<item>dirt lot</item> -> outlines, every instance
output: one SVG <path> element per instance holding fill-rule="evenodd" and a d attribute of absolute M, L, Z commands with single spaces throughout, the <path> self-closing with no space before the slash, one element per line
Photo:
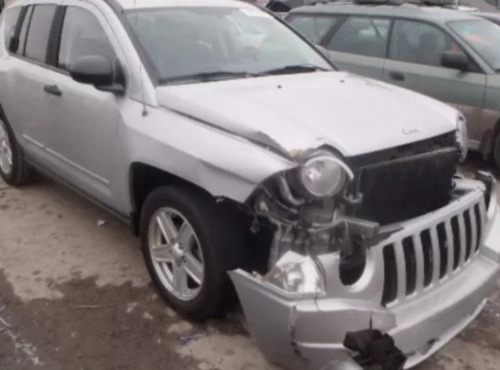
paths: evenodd
<path fill-rule="evenodd" d="M 162 303 L 151 285 L 138 248 L 138 240 L 131 236 L 128 228 L 96 207 L 65 189 L 45 179 L 38 179 L 33 185 L 19 189 L 10 188 L 0 181 L 0 370 L 45 369 L 49 370 L 174 369 L 265 370 L 278 369 L 265 361 L 247 334 L 242 313 L 237 309 L 226 317 L 203 324 L 185 322 Z M 500 276 L 498 286 L 484 312 L 462 335 L 429 361 L 420 366 L 417 370 L 497 370 L 500 365 Z M 484 165 L 476 160 L 467 169 Z M 106 224 L 98 226 L 100 219 Z"/>

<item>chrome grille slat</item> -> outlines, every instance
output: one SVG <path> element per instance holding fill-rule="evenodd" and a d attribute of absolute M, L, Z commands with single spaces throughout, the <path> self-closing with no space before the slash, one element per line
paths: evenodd
<path fill-rule="evenodd" d="M 466 260 L 465 261 L 466 253 L 466 246 L 467 240 L 466 242 L 465 224 L 463 214 L 460 214 L 458 217 L 459 228 L 460 232 L 460 250 L 459 267 L 463 266 Z"/>
<path fill-rule="evenodd" d="M 477 232 L 478 232 L 477 228 L 477 224 L 476 217 L 473 207 L 472 207 L 466 212 L 468 212 L 470 217 L 471 223 L 471 257 L 476 251 L 478 246 L 477 241 Z"/>
<path fill-rule="evenodd" d="M 425 294 L 426 290 L 440 284 L 441 280 L 449 278 L 471 260 L 479 249 L 483 241 L 483 223 L 486 219 L 486 208 L 483 197 L 470 198 L 469 204 L 458 207 L 448 215 L 437 217 L 432 222 L 413 229 L 409 233 L 393 238 L 384 248 L 383 256 L 385 265 L 384 270 L 387 276 L 384 288 L 382 303 L 386 305 L 398 304 L 421 294 Z"/>
<path fill-rule="evenodd" d="M 424 259 L 423 248 L 421 238 L 420 236 L 414 235 L 413 238 L 413 243 L 415 251 L 416 267 L 416 286 L 415 290 L 417 293 L 423 290 L 424 286 L 424 276 L 425 272 Z"/>
<path fill-rule="evenodd" d="M 433 258 L 433 262 L 432 283 L 433 284 L 439 281 L 440 265 L 440 254 L 438 237 L 437 232 L 437 228 L 433 227 L 431 230 L 432 252 Z"/>
<path fill-rule="evenodd" d="M 485 199 L 482 199 L 479 203 L 479 207 L 481 220 L 480 225 L 484 225 L 484 223 L 486 219 L 487 210 L 486 207 Z M 482 230 L 481 228 L 481 232 L 480 245 L 482 245 L 484 237 Z"/>
<path fill-rule="evenodd" d="M 401 242 L 396 242 L 394 246 L 396 261 L 398 283 L 397 286 L 397 298 L 400 299 L 404 298 L 406 295 L 406 266 L 403 246 Z"/>
<path fill-rule="evenodd" d="M 454 251 L 455 247 L 454 245 L 455 241 L 453 235 L 451 223 L 450 219 L 449 219 L 445 222 L 446 238 L 447 260 L 447 265 L 445 275 L 446 276 L 450 275 L 453 271 Z"/>

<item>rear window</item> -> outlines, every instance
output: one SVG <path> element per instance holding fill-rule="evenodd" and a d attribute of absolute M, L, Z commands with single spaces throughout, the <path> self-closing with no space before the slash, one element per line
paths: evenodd
<path fill-rule="evenodd" d="M 324 16 L 306 15 L 293 15 L 291 18 L 287 19 L 288 23 L 290 24 L 305 37 L 311 42 L 317 45 L 326 35 L 337 23 L 337 18 L 333 17 Z"/>
<path fill-rule="evenodd" d="M 4 32 L 5 47 L 8 49 L 11 41 L 14 36 L 21 11 L 22 7 L 17 7 L 7 10 L 5 13 L 5 18 L 4 25 L 5 23 Z"/>
<path fill-rule="evenodd" d="M 42 63 L 46 62 L 49 39 L 52 23 L 56 10 L 56 5 L 38 5 L 34 7 L 32 15 L 25 47 L 25 56 L 31 59 Z"/>

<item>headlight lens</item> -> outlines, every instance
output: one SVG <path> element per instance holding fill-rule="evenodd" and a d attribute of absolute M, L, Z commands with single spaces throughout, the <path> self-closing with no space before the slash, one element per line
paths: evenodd
<path fill-rule="evenodd" d="M 316 295 L 324 292 L 324 286 L 323 279 L 314 260 L 309 256 L 304 256 L 294 252 L 290 251 L 283 255 L 265 277 L 265 281 L 273 285 L 277 288 L 285 292 L 299 294 L 308 296 Z"/>
<path fill-rule="evenodd" d="M 458 117 L 457 122 L 457 129 L 456 133 L 457 137 L 457 142 L 460 148 L 462 161 L 466 159 L 468 152 L 468 137 L 467 122 L 464 116 L 460 114 Z"/>
<path fill-rule="evenodd" d="M 353 177 L 352 171 L 342 162 L 337 158 L 330 154 L 326 154 L 319 152 L 304 163 L 300 169 L 299 174 L 299 180 L 305 191 L 310 195 L 317 198 L 321 198 L 333 196 L 339 192 L 345 184 L 347 177 Z"/>

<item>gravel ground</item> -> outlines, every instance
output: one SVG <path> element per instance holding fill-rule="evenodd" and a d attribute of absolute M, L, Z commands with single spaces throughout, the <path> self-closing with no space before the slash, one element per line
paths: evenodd
<path fill-rule="evenodd" d="M 241 311 L 236 309 L 225 317 L 205 323 L 192 323 L 185 321 L 165 306 L 151 285 L 138 246 L 138 240 L 132 237 L 127 227 L 91 204 L 62 187 L 46 179 L 38 179 L 31 185 L 18 190 L 0 184 L 0 370 L 66 370 L 171 369 L 266 370 L 279 369 L 267 363 L 249 338 Z M 500 362 L 500 276 L 497 287 L 484 311 L 472 325 L 448 346 L 427 362 L 419 366 L 417 370 L 497 370 Z M 487 166 L 474 157 L 465 168 L 466 173 L 477 167 Z M 98 227 L 98 220 L 103 220 L 105 224 Z"/>

